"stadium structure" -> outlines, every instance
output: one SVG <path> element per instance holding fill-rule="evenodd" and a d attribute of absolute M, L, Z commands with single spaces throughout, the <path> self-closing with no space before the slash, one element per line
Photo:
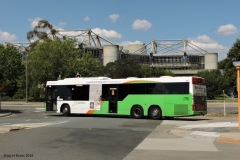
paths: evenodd
<path fill-rule="evenodd" d="M 179 75 L 196 75 L 199 71 L 217 69 L 218 59 L 218 53 L 210 53 L 204 50 L 197 46 L 193 43 L 185 39 L 181 40 L 153 40 L 148 43 L 134 43 L 124 47 L 117 44 L 113 43 L 105 38 L 95 33 L 90 29 L 85 30 L 58 30 L 58 36 L 63 38 L 67 37 L 69 38 L 73 38 L 77 40 L 77 47 L 83 50 L 84 53 L 90 52 L 96 58 L 101 59 L 104 65 L 110 62 L 113 62 L 119 59 L 131 59 L 135 61 L 140 64 L 146 64 L 152 67 L 160 67 L 167 70 L 171 70 L 174 74 Z"/>

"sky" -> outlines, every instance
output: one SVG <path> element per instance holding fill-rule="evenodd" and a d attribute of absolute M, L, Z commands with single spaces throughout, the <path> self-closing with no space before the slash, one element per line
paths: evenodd
<path fill-rule="evenodd" d="M 0 0 L 0 44 L 7 42 L 28 42 L 26 36 L 28 31 L 32 30 L 39 20 L 46 20 L 52 24 L 58 29 L 64 30 L 91 29 L 98 34 L 114 43 L 124 45 L 132 43 L 141 42 L 146 44 L 153 40 L 166 40 L 185 39 L 191 41 L 199 47 L 209 52 L 217 52 L 219 61 L 226 58 L 229 50 L 240 36 L 240 12 L 239 8 L 240 4 L 240 0 L 37 0 Z"/>

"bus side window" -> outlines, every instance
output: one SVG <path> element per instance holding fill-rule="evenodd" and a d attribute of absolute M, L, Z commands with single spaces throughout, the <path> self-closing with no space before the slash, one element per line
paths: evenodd
<path fill-rule="evenodd" d="M 89 85 L 83 85 L 81 86 L 74 86 L 71 88 L 71 92 L 72 100 L 77 100 L 88 101 L 89 99 Z"/>
<path fill-rule="evenodd" d="M 55 88 L 53 92 L 53 96 L 52 99 L 56 100 L 58 96 L 58 90 Z"/>
<path fill-rule="evenodd" d="M 102 88 L 102 93 L 101 100 L 104 101 L 108 101 L 108 96 L 109 92 L 108 94 L 109 86 L 110 85 L 103 85 Z"/>
<path fill-rule="evenodd" d="M 120 84 L 118 87 L 118 101 L 120 101 L 124 100 L 124 97 L 125 99 L 128 95 L 129 91 L 129 85 L 127 84 Z"/>

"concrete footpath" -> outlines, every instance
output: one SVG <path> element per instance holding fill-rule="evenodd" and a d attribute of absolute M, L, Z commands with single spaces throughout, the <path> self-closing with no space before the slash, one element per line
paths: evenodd
<path fill-rule="evenodd" d="M 212 117 L 214 116 L 195 117 L 177 118 L 173 120 L 165 120 L 150 134 L 129 154 L 123 160 L 143 160 L 147 159 L 156 160 L 211 160 L 240 160 L 240 130 L 238 127 L 237 115 L 230 115 L 226 117 Z"/>

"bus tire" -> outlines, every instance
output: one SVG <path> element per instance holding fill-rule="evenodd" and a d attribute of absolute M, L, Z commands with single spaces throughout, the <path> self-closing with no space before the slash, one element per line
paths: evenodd
<path fill-rule="evenodd" d="M 134 118 L 139 119 L 143 118 L 144 114 L 143 108 L 139 105 L 132 107 L 131 112 L 131 116 Z"/>
<path fill-rule="evenodd" d="M 149 110 L 149 114 L 148 112 L 150 118 L 155 120 L 162 119 L 162 111 L 160 107 L 156 106 L 152 106 Z"/>
<path fill-rule="evenodd" d="M 64 104 L 62 107 L 62 112 L 63 116 L 69 116 L 70 114 L 70 108 L 68 104 Z"/>

